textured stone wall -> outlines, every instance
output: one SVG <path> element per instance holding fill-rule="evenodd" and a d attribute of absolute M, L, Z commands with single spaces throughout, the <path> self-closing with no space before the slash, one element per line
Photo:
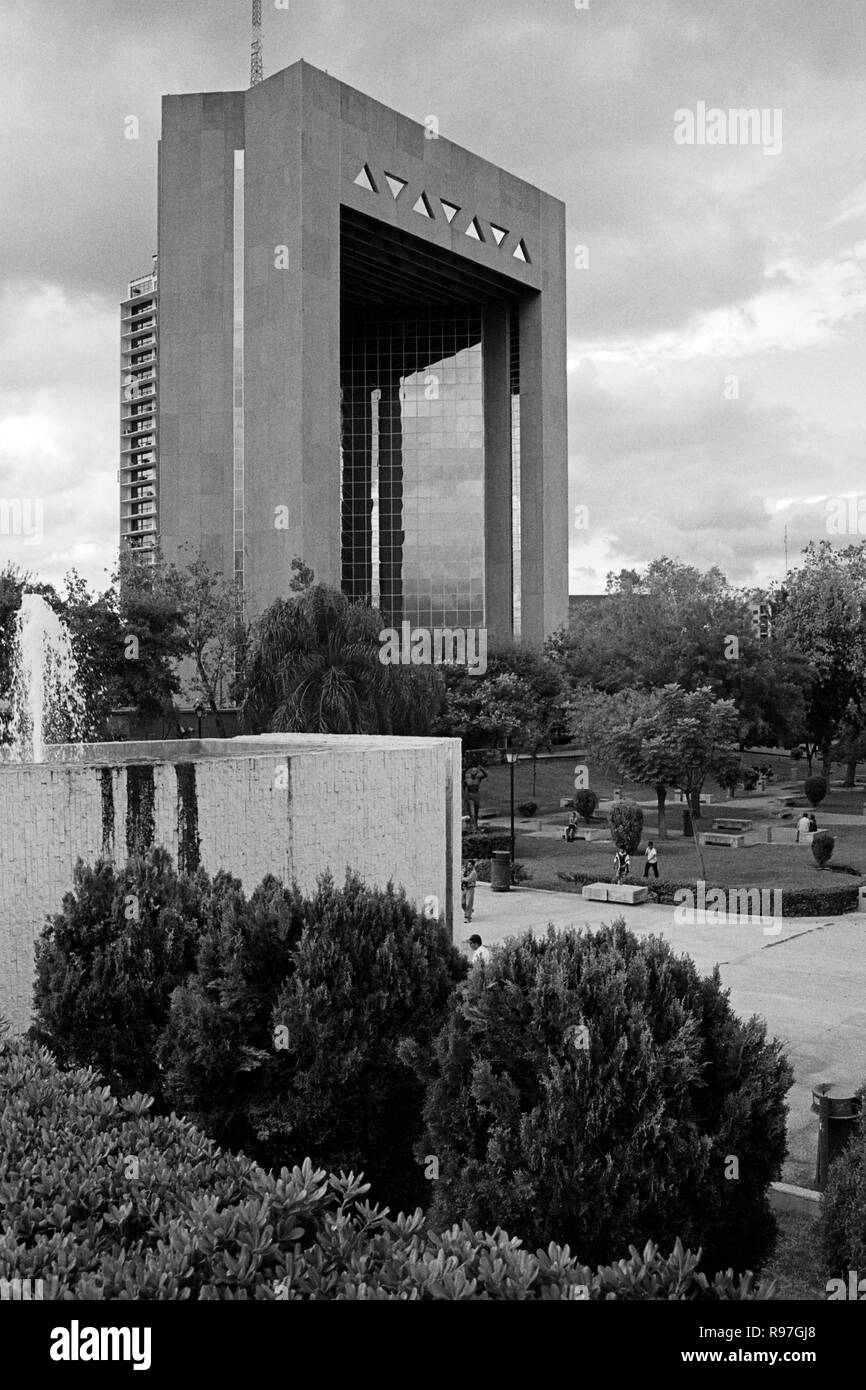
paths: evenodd
<path fill-rule="evenodd" d="M 34 942 L 48 915 L 59 911 L 79 857 L 92 864 L 107 845 L 116 862 L 126 861 L 128 836 L 137 832 L 129 807 L 138 800 L 144 825 L 153 825 L 153 842 L 167 848 L 174 858 L 193 855 L 210 874 L 223 867 L 240 878 L 248 892 L 269 872 L 308 891 L 326 868 L 340 882 L 349 866 L 379 886 L 391 879 L 421 906 L 428 895 L 436 895 L 451 930 L 460 864 L 460 756 L 458 740 L 269 737 L 265 739 L 132 745 L 96 745 L 46 765 L 0 766 L 0 1011 L 16 1030 L 29 1026 Z"/>

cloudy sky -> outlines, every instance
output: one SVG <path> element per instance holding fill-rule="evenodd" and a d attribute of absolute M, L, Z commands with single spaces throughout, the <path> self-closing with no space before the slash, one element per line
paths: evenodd
<path fill-rule="evenodd" d="M 717 562 L 738 584 L 764 583 L 782 577 L 786 525 L 792 561 L 809 538 L 826 536 L 828 499 L 860 493 L 866 449 L 866 152 L 863 140 L 865 0 L 590 0 L 587 9 L 565 0 L 264 0 L 266 75 L 303 58 L 420 121 L 435 113 L 443 134 L 565 200 L 569 243 L 570 502 L 588 511 L 588 527 L 572 530 L 571 591 L 601 592 L 607 572 L 667 554 L 704 566 Z M 42 505 L 42 535 L 0 536 L 0 557 L 55 582 L 72 566 L 98 585 L 113 565 L 117 545 L 118 303 L 130 278 L 147 270 L 156 247 L 156 152 L 161 94 L 244 87 L 249 71 L 249 1 L 241 0 L 0 0 L 0 499 L 21 499 L 29 533 Z M 767 111 L 767 140 L 741 145 L 726 122 L 713 125 L 717 143 L 676 143 L 674 133 L 703 102 L 708 109 Z M 128 115 L 140 118 L 140 140 L 123 138 Z"/>

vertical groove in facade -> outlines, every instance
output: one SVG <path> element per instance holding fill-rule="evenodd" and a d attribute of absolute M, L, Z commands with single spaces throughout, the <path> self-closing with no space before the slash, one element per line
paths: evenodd
<path fill-rule="evenodd" d="M 519 640 L 521 633 L 521 466 L 520 439 L 520 345 L 519 318 L 517 312 L 513 310 L 509 314 L 509 367 L 511 427 L 512 538 L 512 618 L 514 639 Z"/>
<path fill-rule="evenodd" d="M 234 578 L 238 585 L 240 594 L 244 593 L 244 492 L 245 476 L 244 401 L 244 199 L 245 151 L 237 148 L 234 152 L 233 231 L 233 540 Z"/>

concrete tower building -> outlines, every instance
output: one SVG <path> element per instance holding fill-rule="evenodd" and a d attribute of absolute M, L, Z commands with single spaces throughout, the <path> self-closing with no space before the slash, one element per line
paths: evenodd
<path fill-rule="evenodd" d="M 536 641 L 567 621 L 567 485 L 564 208 L 561 202 L 439 136 L 433 116 L 421 126 L 301 61 L 246 91 L 164 97 L 159 169 L 159 528 L 166 557 L 190 541 L 212 567 L 243 580 L 249 617 L 288 592 L 292 557 L 301 556 L 320 579 L 379 606 L 394 623 L 487 627 L 490 637 L 513 635 Z"/>
<path fill-rule="evenodd" d="M 158 541 L 157 529 L 158 495 L 157 419 L 158 301 L 156 264 L 152 272 L 130 282 L 127 298 L 121 303 L 121 402 L 120 485 L 120 544 L 152 562 Z"/>

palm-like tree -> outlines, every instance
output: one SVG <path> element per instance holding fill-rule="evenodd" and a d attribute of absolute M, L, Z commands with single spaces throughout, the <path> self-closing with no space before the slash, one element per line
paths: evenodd
<path fill-rule="evenodd" d="M 362 604 L 352 603 L 341 593 L 324 585 L 314 585 L 292 600 L 276 600 L 256 624 L 244 684 L 243 715 L 245 723 L 255 731 L 365 734 L 426 733 L 437 702 L 440 681 L 432 671 L 386 666 L 379 660 L 381 630 L 387 625 L 380 612 Z"/>

